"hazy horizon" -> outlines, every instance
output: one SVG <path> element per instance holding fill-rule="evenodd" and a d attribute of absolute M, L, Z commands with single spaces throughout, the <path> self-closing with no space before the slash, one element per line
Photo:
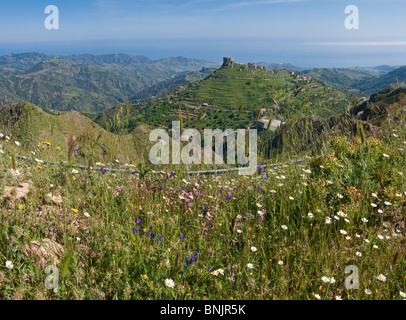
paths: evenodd
<path fill-rule="evenodd" d="M 366 63 L 362 53 L 359 57 L 359 63 L 338 63 L 334 64 L 337 54 L 332 53 L 330 56 L 312 56 L 306 59 L 296 57 L 295 53 L 288 53 L 283 56 L 272 55 L 268 56 L 264 55 L 259 55 L 256 57 L 242 54 L 236 55 L 231 54 L 207 55 L 200 55 L 194 56 L 193 53 L 188 54 L 184 52 L 183 54 L 175 51 L 168 51 L 166 55 L 160 53 L 162 51 L 146 50 L 135 51 L 129 50 L 130 51 L 120 50 L 114 51 L 106 49 L 86 50 L 78 48 L 77 50 L 71 47 L 58 50 L 47 50 L 46 47 L 32 47 L 32 50 L 13 50 L 7 51 L 0 47 L 0 56 L 4 56 L 13 54 L 36 53 L 51 55 L 60 55 L 62 56 L 78 54 L 103 55 L 114 54 L 126 54 L 134 56 L 144 56 L 153 60 L 157 60 L 172 57 L 183 57 L 193 59 L 200 59 L 219 64 L 223 62 L 223 57 L 232 57 L 236 62 L 246 64 L 250 62 L 261 63 L 273 63 L 290 64 L 296 67 L 303 68 L 352 68 L 361 67 L 365 68 L 385 65 L 393 67 L 399 67 L 406 64 L 401 62 L 401 58 L 402 54 L 399 54 L 399 63 L 387 63 L 371 56 L 370 63 Z M 319 63 L 323 60 L 327 61 L 331 59 L 331 63 Z M 311 60 L 318 61 L 312 64 Z"/>
<path fill-rule="evenodd" d="M 161 0 L 91 0 L 59 2 L 19 0 L 21 1 L 3 1 L 0 5 L 0 30 L 8 30 L 0 35 L 0 54 L 31 52 L 62 55 L 84 53 L 94 54 L 123 53 L 134 55 L 143 55 L 153 59 L 177 56 L 201 59 L 221 63 L 222 57 L 229 56 L 242 63 L 255 62 L 288 63 L 304 68 L 317 67 L 367 67 L 381 65 L 399 66 L 406 64 L 406 21 L 404 17 L 406 2 L 399 0 L 360 0 L 356 1 L 336 0 L 256 0 L 249 1 L 235 0 L 173 0 L 169 2 Z M 59 10 L 59 30 L 46 30 L 44 22 L 49 15 L 44 13 L 45 6 L 55 4 Z M 356 5 L 359 10 L 359 30 L 347 30 L 344 23 L 348 15 L 344 12 L 347 5 Z"/>

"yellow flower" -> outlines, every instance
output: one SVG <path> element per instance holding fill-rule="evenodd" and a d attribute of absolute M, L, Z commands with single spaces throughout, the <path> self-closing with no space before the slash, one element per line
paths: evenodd
<path fill-rule="evenodd" d="M 42 167 L 41 166 L 37 166 L 38 169 L 42 169 Z"/>
<path fill-rule="evenodd" d="M 56 150 L 60 150 L 60 149 L 59 145 L 57 148 L 56 146 Z"/>
<path fill-rule="evenodd" d="M 72 208 L 71 211 L 75 213 L 79 212 L 78 211 L 77 209 Z"/>

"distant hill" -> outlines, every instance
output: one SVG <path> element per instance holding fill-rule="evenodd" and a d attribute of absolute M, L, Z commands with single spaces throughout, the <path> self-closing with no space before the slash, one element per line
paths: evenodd
<path fill-rule="evenodd" d="M 382 65 L 378 65 L 380 66 L 366 67 L 356 67 L 352 69 L 357 70 L 362 70 L 374 73 L 387 73 L 396 69 L 400 68 L 402 66 L 396 66 Z"/>
<path fill-rule="evenodd" d="M 263 62 L 259 62 L 255 64 L 259 65 L 257 66 L 262 66 L 271 71 L 275 69 L 282 69 L 290 71 L 299 71 L 306 70 L 306 68 L 299 67 L 288 63 L 275 63 Z"/>
<path fill-rule="evenodd" d="M 398 78 L 398 85 L 403 87 L 406 83 L 406 66 L 395 69 L 388 66 L 379 66 L 372 68 L 338 69 L 325 68 L 302 71 L 301 74 L 313 77 L 318 80 L 334 87 L 339 90 L 346 92 L 350 95 L 364 96 L 368 96 L 373 93 L 394 85 Z M 387 69 L 392 71 L 384 73 Z"/>
<path fill-rule="evenodd" d="M 373 93 L 381 90 L 387 87 L 394 87 L 397 79 L 398 83 L 397 86 L 406 86 L 406 66 L 404 66 L 384 74 L 378 76 L 367 78 L 362 81 L 353 84 L 352 87 L 357 89 L 369 95 Z"/>
<path fill-rule="evenodd" d="M 151 86 L 144 89 L 139 92 L 133 97 L 130 100 L 134 102 L 141 102 L 157 98 L 161 98 L 170 93 L 174 91 L 179 87 L 184 86 L 190 83 L 200 80 L 204 79 L 216 70 L 216 68 L 203 68 L 199 71 L 189 72 L 182 72 L 169 80 L 163 81 Z"/>
<path fill-rule="evenodd" d="M 131 96 L 136 92 L 142 89 L 142 85 L 125 76 L 121 76 L 109 70 L 96 66 L 78 65 L 65 60 L 54 59 L 49 61 L 40 63 L 20 74 L 4 75 L 0 75 L 0 96 L 6 97 L 10 100 L 17 102 L 22 101 L 29 101 L 35 104 L 49 109 L 69 111 L 69 110 L 90 111 L 97 111 L 102 110 L 107 107 L 116 105 L 125 97 Z"/>
<path fill-rule="evenodd" d="M 313 69 L 300 72 L 300 73 L 307 76 L 312 77 L 341 91 L 345 92 L 349 95 L 354 95 L 361 96 L 365 94 L 362 90 L 359 90 L 356 84 L 361 83 L 367 79 L 375 78 L 376 74 L 370 72 L 365 70 L 342 69 L 324 68 L 318 69 L 317 67 Z"/>
<path fill-rule="evenodd" d="M 139 92 L 156 84 L 170 80 L 190 72 L 196 72 L 205 67 L 212 67 L 216 64 L 202 60 L 177 57 L 158 60 L 152 60 L 143 56 L 134 56 L 122 54 L 100 55 L 90 55 L 86 54 L 65 56 L 46 55 L 38 53 L 25 53 L 23 54 L 13 54 L 0 57 L 0 106 L 9 104 L 13 102 L 30 101 L 41 107 L 50 109 L 63 110 L 97 111 L 112 107 L 127 98 L 136 97 Z"/>

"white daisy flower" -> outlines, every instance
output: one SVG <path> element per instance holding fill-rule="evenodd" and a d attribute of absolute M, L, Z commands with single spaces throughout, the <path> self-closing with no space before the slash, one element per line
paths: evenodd
<path fill-rule="evenodd" d="M 175 286 L 175 284 L 173 280 L 171 279 L 166 279 L 165 281 L 165 285 L 170 288 L 174 288 Z"/>

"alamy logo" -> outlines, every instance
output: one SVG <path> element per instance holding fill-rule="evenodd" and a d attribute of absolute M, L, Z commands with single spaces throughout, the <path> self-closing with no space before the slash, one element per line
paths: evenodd
<path fill-rule="evenodd" d="M 351 266 L 347 266 L 345 270 L 345 273 L 348 274 L 350 273 L 350 275 L 346 277 L 345 281 L 345 285 L 346 289 L 350 290 L 351 289 L 359 289 L 359 272 L 357 267 L 353 265 L 349 265 Z"/>
<path fill-rule="evenodd" d="M 45 20 L 44 24 L 46 29 L 50 30 L 55 29 L 59 29 L 59 10 L 57 6 L 53 5 L 48 5 L 45 9 L 44 13 L 46 14 L 50 14 Z"/>
<path fill-rule="evenodd" d="M 345 20 L 345 28 L 349 30 L 356 29 L 354 30 L 358 30 L 359 28 L 359 10 L 357 6 L 353 5 L 350 5 L 345 8 L 345 13 L 348 14 L 349 14 Z"/>
<path fill-rule="evenodd" d="M 46 274 L 50 274 L 45 280 L 44 284 L 45 284 L 46 289 L 51 290 L 53 289 L 54 292 L 57 293 L 59 286 L 59 272 L 58 268 L 54 265 L 51 265 L 46 267 L 45 272 Z"/>
<path fill-rule="evenodd" d="M 224 131 L 208 129 L 204 129 L 204 146 L 203 153 L 201 144 L 202 140 L 200 132 L 195 129 L 185 129 L 181 135 L 180 121 L 172 121 L 172 139 L 170 139 L 167 131 L 163 129 L 156 129 L 151 132 L 148 140 L 152 142 L 158 142 L 150 149 L 149 158 L 152 164 L 178 164 L 182 163 L 187 165 L 194 164 L 202 164 L 202 153 L 204 160 L 204 164 L 213 165 L 213 159 L 216 165 L 224 164 L 223 154 L 224 150 L 224 140 L 226 137 L 227 147 L 227 164 L 232 165 L 236 164 L 236 158 L 239 165 L 249 165 L 239 169 L 239 175 L 251 175 L 256 172 L 257 164 L 257 131 L 253 129 L 248 130 L 249 141 L 248 142 L 248 156 L 246 156 L 246 129 L 240 129 L 235 131 L 228 129 Z M 172 143 L 172 155 L 170 163 L 170 140 Z M 189 143 L 181 148 L 181 141 Z M 213 138 L 214 140 L 214 153 L 213 150 Z"/>

